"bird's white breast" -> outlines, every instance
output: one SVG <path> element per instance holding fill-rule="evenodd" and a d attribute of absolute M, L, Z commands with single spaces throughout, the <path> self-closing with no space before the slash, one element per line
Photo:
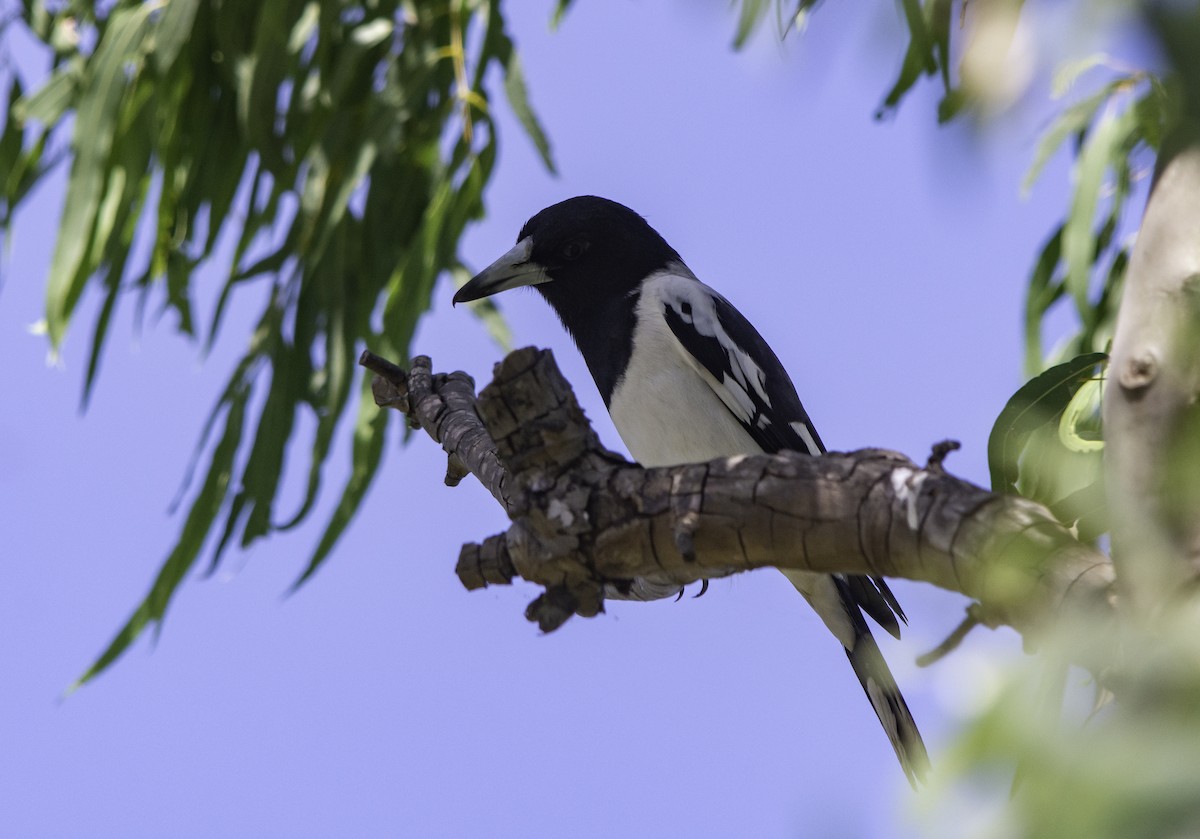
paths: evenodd
<path fill-rule="evenodd" d="M 664 318 L 662 310 L 663 295 L 672 292 L 682 283 L 697 283 L 694 279 L 664 273 L 644 283 L 638 302 L 633 342 L 634 350 L 625 372 L 612 394 L 609 409 L 614 424 L 633 457 L 644 466 L 662 466 L 705 461 L 720 457 L 761 452 L 760 448 L 717 395 L 710 381 L 712 377 L 681 347 Z"/>
<path fill-rule="evenodd" d="M 609 406 L 610 417 L 633 457 L 644 466 L 669 466 L 763 451 L 717 394 L 718 382 L 681 346 L 663 317 L 662 307 L 666 299 L 690 298 L 694 309 L 706 305 L 703 293 L 694 293 L 703 288 L 694 278 L 665 272 L 644 282 L 637 306 L 633 345 L 634 349 L 626 371 L 613 392 Z M 806 599 L 846 649 L 853 649 L 856 641 L 855 632 L 832 576 L 786 569 L 785 576 Z"/>

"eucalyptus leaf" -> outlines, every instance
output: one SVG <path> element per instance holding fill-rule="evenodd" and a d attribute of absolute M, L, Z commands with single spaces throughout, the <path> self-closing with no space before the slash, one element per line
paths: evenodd
<path fill-rule="evenodd" d="M 1094 457 L 1090 462 L 1094 469 L 1094 477 L 1080 488 L 1047 505 L 1059 521 L 1073 525 L 1076 529 L 1081 541 L 1093 542 L 1109 529 L 1107 496 L 1102 477 L 1102 461 Z"/>
<path fill-rule="evenodd" d="M 293 585 L 292 590 L 297 589 L 310 579 L 322 565 L 357 511 L 378 470 L 384 446 L 387 412 L 379 409 L 375 404 L 368 377 L 363 375 L 352 454 L 352 470 L 339 502 L 316 548 L 303 572 Z"/>
<path fill-rule="evenodd" d="M 1043 246 L 1036 261 L 1030 280 L 1025 303 L 1025 369 L 1027 375 L 1032 376 L 1043 370 L 1043 354 L 1041 334 L 1042 321 L 1050 307 L 1061 298 L 1065 292 L 1063 283 L 1054 277 L 1061 260 L 1062 225 L 1059 225 Z"/>
<path fill-rule="evenodd" d="M 1055 70 L 1051 85 L 1051 93 L 1056 98 L 1060 98 L 1066 95 L 1079 79 L 1087 72 L 1098 67 L 1111 65 L 1111 58 L 1106 53 L 1093 53 L 1078 59 L 1067 61 L 1062 64 Z"/>
<path fill-rule="evenodd" d="M 93 240 L 92 230 L 103 195 L 107 159 L 111 150 L 121 103 L 129 85 L 126 68 L 140 63 L 138 54 L 148 31 L 153 5 L 144 4 L 133 7 L 119 7 L 114 10 L 92 60 L 80 99 L 73 143 L 74 156 L 60 228 L 51 264 L 47 288 L 46 318 L 48 334 L 53 348 L 61 343 L 70 317 L 93 267 L 85 261 Z"/>
<path fill-rule="evenodd" d="M 735 49 L 743 48 L 769 9 L 772 0 L 738 0 L 739 10 L 733 44 Z"/>
<path fill-rule="evenodd" d="M 5 104 L 5 120 L 3 130 L 0 134 L 0 174 L 0 199 L 7 203 L 16 186 L 11 177 L 24 148 L 24 125 L 13 113 L 13 105 L 20 100 L 23 90 L 19 79 L 14 75 Z"/>
<path fill-rule="evenodd" d="M 153 61 L 159 73 L 165 73 L 176 61 L 191 35 L 202 0 L 170 0 L 163 9 L 154 31 Z"/>
<path fill-rule="evenodd" d="M 56 125 L 67 111 L 77 100 L 85 63 L 81 57 L 75 57 L 60 65 L 41 88 L 16 103 L 12 113 L 19 121 L 35 121 L 47 126 Z"/>
<path fill-rule="evenodd" d="M 1047 163 L 1069 137 L 1083 135 L 1092 122 L 1100 108 L 1108 102 L 1115 92 L 1127 86 L 1129 80 L 1121 79 L 1109 83 L 1061 112 L 1041 136 L 1033 160 L 1022 181 L 1021 191 L 1027 195 L 1038 179 Z"/>
<path fill-rule="evenodd" d="M 196 560 L 224 499 L 231 473 L 232 466 L 241 438 L 248 391 L 242 390 L 233 393 L 227 407 L 224 432 L 212 455 L 207 479 L 190 508 L 179 541 L 160 569 L 150 591 L 128 620 L 97 659 L 69 689 L 74 690 L 105 670 L 136 640 L 147 626 L 161 623 L 176 589 Z"/>
<path fill-rule="evenodd" d="M 549 141 L 529 106 L 528 91 L 497 1 L 457 0 L 324 4 L 294 0 L 273 4 L 173 0 L 167 5 L 120 3 L 96 12 L 97 47 L 92 54 L 63 55 L 56 84 L 34 101 L 35 113 L 64 120 L 78 101 L 68 205 L 59 233 L 47 318 L 55 343 L 65 334 L 71 311 L 90 282 L 103 290 L 84 392 L 91 394 L 114 313 L 128 292 L 136 294 L 136 317 L 153 302 L 176 315 L 174 329 L 212 346 L 236 290 L 254 282 L 268 296 L 267 310 L 205 426 L 179 496 L 192 510 L 151 592 L 85 678 L 110 665 L 144 628 L 161 620 L 162 608 L 208 544 L 209 570 L 216 568 L 226 550 L 300 523 L 316 508 L 325 467 L 355 389 L 357 350 L 366 343 L 403 357 L 442 274 L 462 266 L 457 246 L 467 225 L 480 218 L 498 147 L 487 86 L 500 81 L 519 119 L 550 169 Z M 357 509 L 381 460 L 386 415 L 367 400 L 360 405 L 354 440 L 354 470 L 302 580 L 328 558 Z M 216 256 L 224 239 L 234 243 L 206 334 L 195 323 L 196 274 Z M 277 522 L 280 481 L 296 457 L 307 480 L 303 502 Z M 46 133 L 21 152 L 7 184 L 21 190 L 48 165 L 41 159 Z M 195 487 L 191 482 L 221 417 L 226 430 Z M 491 308 L 485 323 L 494 336 L 504 334 L 499 314 Z M 13 128 L 0 154 L 29 141 Z M 150 248 L 134 250 L 133 233 L 149 229 Z M 308 446 L 294 444 L 300 428 L 314 430 Z M 372 321 L 381 315 L 388 332 L 380 335 Z"/>
<path fill-rule="evenodd" d="M 506 70 L 505 91 L 510 106 L 538 152 L 546 169 L 553 174 L 557 173 L 547 135 L 530 106 L 527 88 L 519 57 L 515 51 L 511 51 L 510 56 L 505 64 Z"/>
<path fill-rule="evenodd" d="M 1092 230 L 1105 174 L 1125 157 L 1119 151 L 1136 124 L 1136 113 L 1129 107 L 1118 113 L 1104 114 L 1089 133 L 1081 149 L 1077 166 L 1075 190 L 1070 209 L 1063 229 L 1062 250 L 1066 269 L 1065 288 L 1074 300 L 1080 315 L 1086 317 L 1090 309 L 1091 269 L 1096 256 L 1095 237 Z"/>
<path fill-rule="evenodd" d="M 567 12 L 572 4 L 573 0 L 557 0 L 552 16 L 550 24 L 552 30 L 556 30 L 561 24 Z"/>
<path fill-rule="evenodd" d="M 1097 367 L 1108 359 L 1104 353 L 1088 353 L 1051 368 L 1027 382 L 1010 398 L 994 424 L 988 441 L 988 458 L 993 492 L 1015 493 L 1022 479 L 1028 476 L 1028 470 L 1022 471 L 1022 458 L 1034 433 L 1040 429 L 1050 428 L 1056 441 L 1059 419 L 1077 390 L 1093 377 Z"/>
<path fill-rule="evenodd" d="M 1058 426 L 1058 437 L 1063 446 L 1070 451 L 1084 453 L 1097 452 L 1103 450 L 1104 444 L 1100 432 L 1100 411 L 1104 379 L 1097 376 L 1085 380 L 1075 392 L 1061 415 Z"/>
<path fill-rule="evenodd" d="M 898 77 L 886 95 L 882 104 L 876 111 L 876 118 L 882 118 L 893 112 L 903 98 L 908 93 L 923 74 L 931 74 L 937 71 L 938 61 L 933 49 L 933 39 L 920 0 L 899 0 L 909 32 L 909 41 Z M 931 6 L 938 0 L 926 0 Z"/>

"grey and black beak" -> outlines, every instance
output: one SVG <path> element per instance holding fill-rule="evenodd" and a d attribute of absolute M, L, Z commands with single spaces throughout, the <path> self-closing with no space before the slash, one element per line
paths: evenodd
<path fill-rule="evenodd" d="M 509 289 L 540 284 L 550 280 L 543 267 L 531 261 L 533 245 L 532 237 L 527 236 L 519 241 L 513 248 L 490 265 L 457 291 L 453 298 L 453 304 L 481 299 Z"/>

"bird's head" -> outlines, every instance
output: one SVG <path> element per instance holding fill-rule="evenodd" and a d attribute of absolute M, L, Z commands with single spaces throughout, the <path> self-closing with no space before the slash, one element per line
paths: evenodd
<path fill-rule="evenodd" d="M 585 313 L 591 308 L 625 296 L 637 289 L 644 278 L 681 258 L 641 216 L 617 202 L 593 196 L 578 196 L 551 206 L 534 215 L 521 230 L 515 246 L 458 290 L 452 301 L 456 303 L 476 300 L 513 288 L 533 285 L 568 323 L 574 313 Z"/>

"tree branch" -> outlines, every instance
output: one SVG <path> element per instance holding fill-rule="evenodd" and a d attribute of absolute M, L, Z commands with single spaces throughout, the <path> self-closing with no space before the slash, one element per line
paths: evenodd
<path fill-rule="evenodd" d="M 358 363 L 376 374 L 372 382 L 373 395 L 377 405 L 397 409 L 406 415 L 411 427 L 424 429 L 434 441 L 440 443 L 449 456 L 446 480 L 447 485 L 454 486 L 467 474 L 473 474 L 511 516 L 511 509 L 506 492 L 507 471 L 496 456 L 496 445 L 475 412 L 475 386 L 473 378 L 461 371 L 450 374 L 432 374 L 430 359 L 424 356 L 416 358 L 411 372 L 365 350 Z"/>
<path fill-rule="evenodd" d="M 548 351 L 529 348 L 512 353 L 496 367 L 494 380 L 475 397 L 466 374 L 433 375 L 428 357 L 417 357 L 409 374 L 365 352 L 362 363 L 380 375 L 374 386 L 377 402 L 406 412 L 500 500 L 513 523 L 509 531 L 463 547 L 456 572 L 469 589 L 525 578 L 547 589 L 527 610 L 527 617 L 550 631 L 574 614 L 589 616 L 601 612 L 606 595 L 646 598 L 676 593 L 683 584 L 761 567 L 893 576 L 929 582 L 977 600 L 977 618 L 990 625 L 1009 624 L 1026 635 L 1035 634 L 1062 608 L 1091 610 L 1106 617 L 1112 612 L 1112 568 L 1106 556 L 1075 539 L 1043 506 L 1017 497 L 996 495 L 947 474 L 940 463 L 951 447 L 940 445 L 925 468 L 894 452 L 872 449 L 813 457 L 792 452 L 728 458 L 677 467 L 645 469 L 603 449 Z"/>
<path fill-rule="evenodd" d="M 1140 611 L 1151 611 L 1200 577 L 1200 502 L 1195 475 L 1200 466 L 1198 400 L 1200 396 L 1200 216 L 1200 128 L 1185 122 L 1164 148 L 1127 273 L 1111 354 L 1110 377 L 1116 386 L 1106 387 L 1103 406 L 1106 479 L 1112 520 L 1113 552 L 1123 587 Z"/>

